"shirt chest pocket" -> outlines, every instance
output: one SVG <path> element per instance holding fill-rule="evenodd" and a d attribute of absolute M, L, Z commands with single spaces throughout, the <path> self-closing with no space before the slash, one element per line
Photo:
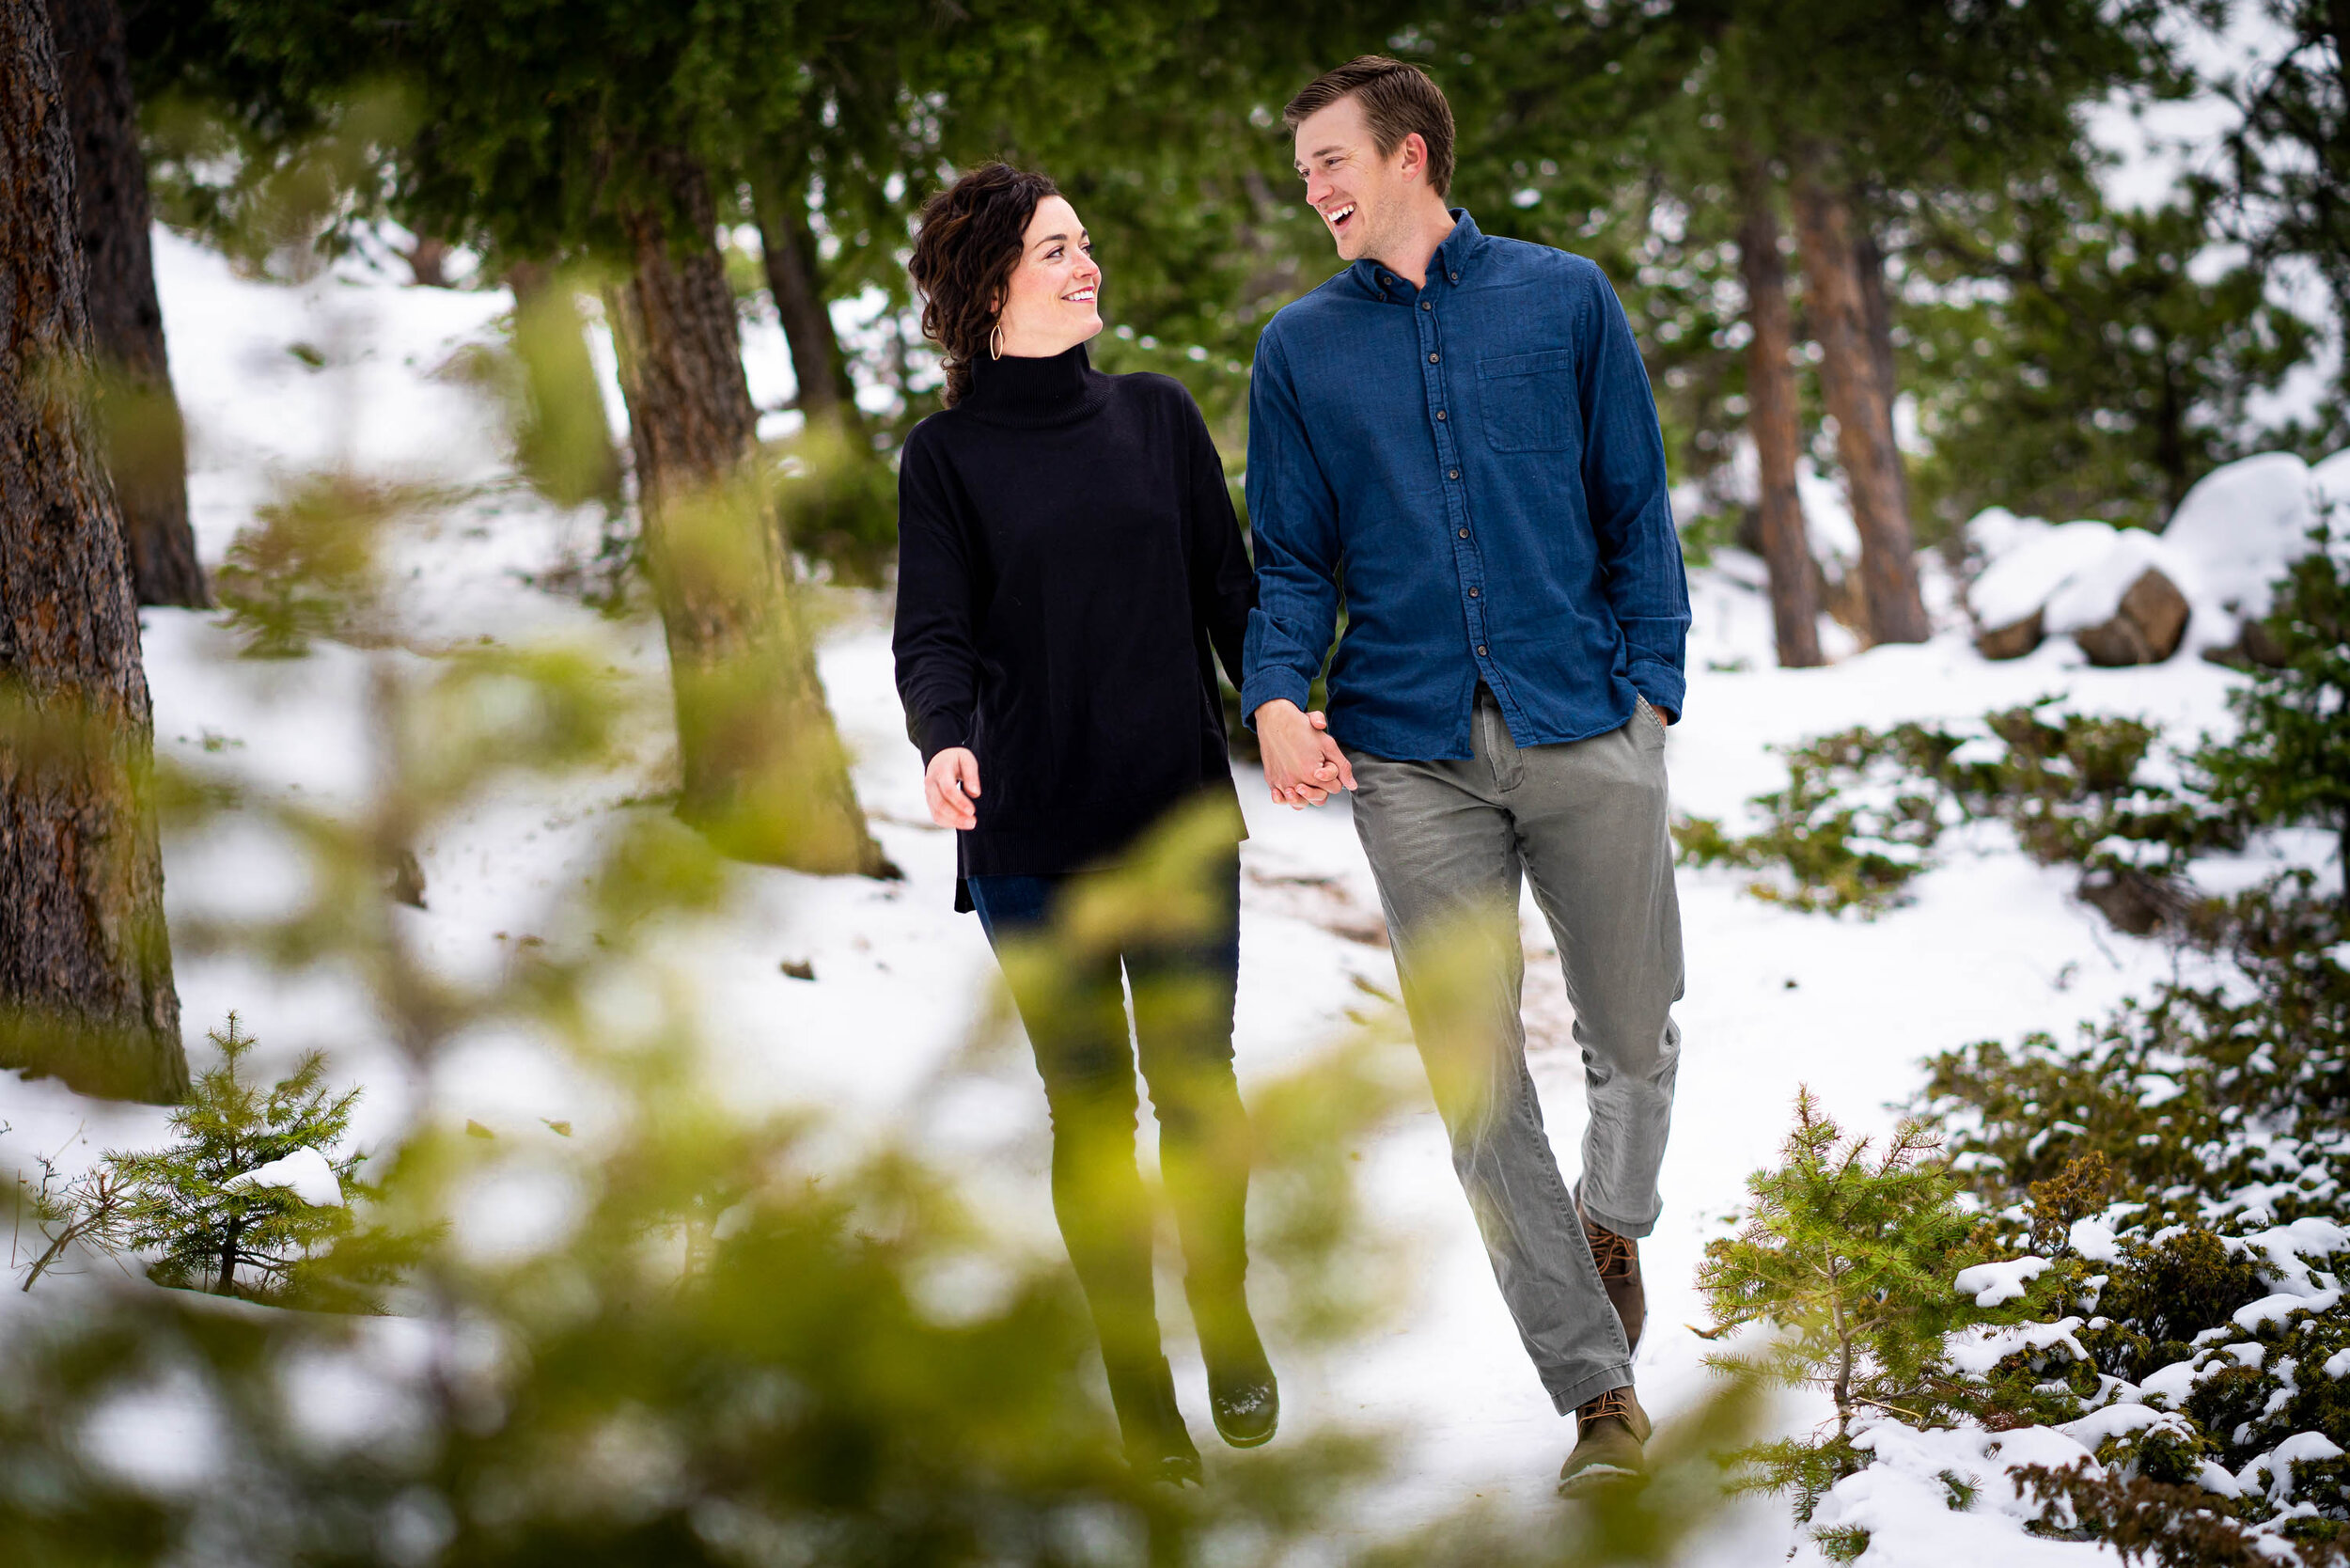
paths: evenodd
<path fill-rule="evenodd" d="M 1505 452 L 1563 450 L 1572 446 L 1578 400 L 1572 351 L 1562 349 L 1485 358 L 1479 363 L 1479 381 L 1486 437 L 1493 449 Z"/>

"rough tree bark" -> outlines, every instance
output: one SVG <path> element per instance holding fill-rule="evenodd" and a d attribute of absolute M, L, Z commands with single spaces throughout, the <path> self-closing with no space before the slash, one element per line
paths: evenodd
<path fill-rule="evenodd" d="M 1899 373 L 1892 330 L 1891 302 L 1886 280 L 1885 254 L 1871 225 L 1858 217 L 1868 211 L 1863 191 L 1854 190 L 1849 209 L 1856 216 L 1855 243 L 1856 276 L 1860 288 L 1862 311 L 1872 365 L 1883 395 L 1881 437 L 1894 454 L 1894 472 L 1900 482 L 1903 515 L 1910 516 L 1906 467 L 1900 458 L 1892 409 L 1898 398 Z"/>
<path fill-rule="evenodd" d="M 166 1102 L 182 1096 L 188 1082 L 164 917 L 158 829 L 150 794 L 151 722 L 120 517 L 86 400 L 94 348 L 75 227 L 74 154 L 43 0 L 0 0 L 0 1065 L 55 1074 L 82 1090 Z"/>
<path fill-rule="evenodd" d="M 1816 570 L 1810 556 L 1796 480 L 1801 441 L 1796 385 L 1791 363 L 1793 330 L 1770 180 L 1758 161 L 1742 157 L 1736 180 L 1743 212 L 1738 243 L 1751 333 L 1747 360 L 1748 427 L 1757 446 L 1760 473 L 1760 528 L 1769 580 L 1778 657 L 1782 666 L 1810 667 L 1824 663 L 1817 634 Z"/>
<path fill-rule="evenodd" d="M 515 343 L 526 382 L 527 414 L 518 440 L 520 463 L 536 485 L 560 504 L 572 507 L 598 500 L 617 510 L 622 494 L 620 460 L 610 431 L 576 294 L 554 268 L 540 261 L 509 263 L 504 274 L 516 304 Z"/>
<path fill-rule="evenodd" d="M 648 565 L 661 606 L 672 666 L 682 767 L 681 812 L 733 856 L 824 873 L 895 874 L 868 832 L 790 589 L 789 559 L 772 501 L 751 468 L 756 416 L 743 371 L 733 298 L 712 238 L 715 221 L 706 174 L 691 158 L 669 152 L 651 162 L 673 194 L 679 227 L 691 243 L 676 245 L 666 213 L 640 208 L 623 215 L 637 271 L 608 295 L 631 423 Z"/>
<path fill-rule="evenodd" d="M 1930 631 L 1919 593 L 1899 453 L 1890 441 L 1890 387 L 1881 384 L 1869 335 L 1848 204 L 1825 174 L 1825 155 L 1813 148 L 1796 160 L 1793 196 L 1806 282 L 1808 317 L 1822 346 L 1821 380 L 1828 411 L 1838 420 L 1837 443 L 1862 548 L 1860 570 L 1872 642 L 1924 642 Z"/>
<path fill-rule="evenodd" d="M 822 291 L 818 243 L 801 202 L 763 185 L 756 188 L 754 201 L 765 271 L 791 353 L 800 408 L 809 426 L 837 423 L 847 435 L 860 434 L 862 418 L 854 401 L 854 387 Z"/>
<path fill-rule="evenodd" d="M 75 160 L 79 247 L 85 264 L 87 309 L 108 392 L 102 400 L 108 465 L 120 509 L 137 603 L 203 607 L 212 603 L 187 514 L 185 431 L 171 385 L 151 253 L 149 206 L 121 10 L 117 0 L 52 0 L 48 8 Z"/>

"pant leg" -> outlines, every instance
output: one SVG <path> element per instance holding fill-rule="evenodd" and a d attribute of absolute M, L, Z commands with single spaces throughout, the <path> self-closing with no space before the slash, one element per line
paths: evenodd
<path fill-rule="evenodd" d="M 1161 1356 L 1152 1278 L 1152 1216 L 1135 1160 L 1135 1121 L 1138 1104 L 1118 957 L 1114 952 L 1080 960 L 1057 952 L 1052 962 L 1032 965 L 1020 961 L 1019 945 L 1049 940 L 1056 905 L 1071 878 L 1001 876 L 970 878 L 971 897 L 992 945 L 1005 964 L 1043 1085 L 1053 1128 L 1052 1187 L 1057 1217 L 1098 1330 L 1114 1399 L 1121 1409 L 1142 1395 Z"/>
<path fill-rule="evenodd" d="M 1622 729 L 1568 745 L 1530 748 L 1521 753 L 1522 780 L 1505 794 L 1517 825 L 1519 849 L 1536 897 L 1556 936 L 1586 1074 L 1589 1113 L 1578 1197 L 1590 1219 L 1622 1235 L 1649 1235 L 1662 1209 L 1657 1178 L 1669 1130 L 1680 1040 L 1669 1011 L 1684 992 L 1684 960 L 1668 818 L 1664 728 L 1645 703 Z"/>
<path fill-rule="evenodd" d="M 1133 995 L 1138 1058 L 1160 1130 L 1161 1167 L 1186 1261 L 1186 1292 L 1205 1351 L 1213 1361 L 1227 1351 L 1241 1355 L 1255 1341 L 1246 1305 L 1245 1213 L 1251 1158 L 1250 1135 L 1234 1074 L 1232 1035 L 1239 957 L 1239 855 L 1234 845 L 1209 870 L 1216 911 L 1210 926 L 1184 942 L 1130 946 L 1124 957 Z"/>
<path fill-rule="evenodd" d="M 1451 1144 L 1453 1163 L 1480 1227 L 1497 1283 L 1543 1383 L 1561 1413 L 1631 1380 L 1628 1345 L 1598 1273 L 1544 1130 L 1525 1055 L 1520 1002 L 1523 963 L 1516 919 L 1521 873 L 1515 824 L 1501 797 L 1516 772 L 1515 754 L 1489 700 L 1479 705 L 1476 757 L 1468 760 L 1395 761 L 1349 751 L 1355 777 L 1355 819 L 1381 894 L 1408 1012 Z"/>

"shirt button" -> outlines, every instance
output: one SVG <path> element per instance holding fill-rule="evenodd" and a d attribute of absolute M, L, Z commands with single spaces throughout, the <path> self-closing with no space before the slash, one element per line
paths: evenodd
<path fill-rule="evenodd" d="M 1424 310 L 1433 310 L 1433 302 L 1423 301 L 1420 307 Z"/>
<path fill-rule="evenodd" d="M 1470 531 L 1466 528 L 1462 528 L 1458 530 L 1458 536 L 1465 540 L 1468 538 Z"/>
<path fill-rule="evenodd" d="M 1476 649 L 1477 654 L 1481 657 L 1487 655 L 1487 650 L 1486 645 L 1478 645 Z"/>
<path fill-rule="evenodd" d="M 1468 595 L 1473 599 L 1480 597 L 1480 589 L 1473 587 L 1468 591 Z"/>
<path fill-rule="evenodd" d="M 1446 412 L 1442 410 L 1438 410 L 1435 415 L 1436 421 L 1445 421 L 1447 417 Z"/>
<path fill-rule="evenodd" d="M 1459 275 L 1457 272 L 1452 272 L 1448 274 L 1449 281 L 1457 283 Z"/>

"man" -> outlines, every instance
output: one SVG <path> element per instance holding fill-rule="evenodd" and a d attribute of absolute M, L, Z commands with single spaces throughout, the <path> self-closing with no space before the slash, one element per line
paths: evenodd
<path fill-rule="evenodd" d="M 1261 336 L 1253 374 L 1246 488 L 1261 595 L 1246 635 L 1244 697 L 1276 801 L 1303 807 L 1344 787 L 1380 892 L 1415 1031 L 1496 1278 L 1546 1391 L 1579 1425 L 1559 1485 L 1567 1493 L 1638 1474 L 1650 1425 L 1634 1394 L 1631 1357 L 1644 1314 L 1636 1243 L 1654 1226 L 1679 1042 L 1669 1015 L 1684 972 L 1666 819 L 1665 728 L 1682 710 L 1687 597 L 1653 398 L 1621 304 L 1594 264 L 1545 247 L 1483 236 L 1465 212 L 1447 209 L 1454 129 L 1443 94 L 1417 67 L 1368 55 L 1320 77 L 1287 107 L 1300 177 L 1349 268 L 1277 315 Z M 1525 1060 L 1516 915 L 1523 876 L 1556 934 L 1586 1070 L 1590 1114 L 1581 1179 L 1572 1196 L 1561 1179 Z M 1328 716 L 1304 710 L 1334 630 L 1342 585 L 1348 628 L 1330 668 Z"/>

